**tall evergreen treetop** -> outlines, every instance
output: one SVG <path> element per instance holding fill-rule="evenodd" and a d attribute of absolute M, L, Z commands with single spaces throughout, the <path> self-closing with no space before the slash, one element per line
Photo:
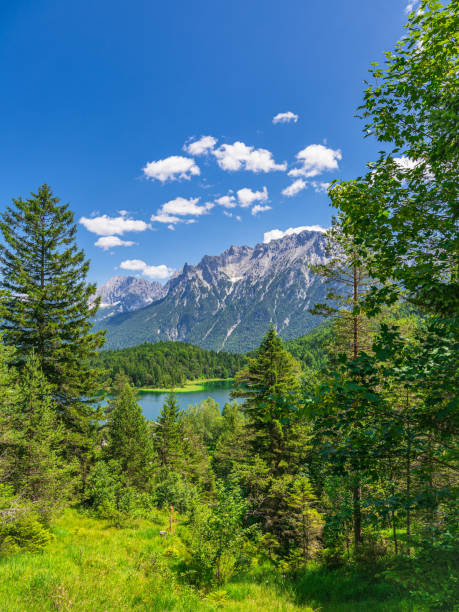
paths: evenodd
<path fill-rule="evenodd" d="M 39 360 L 41 369 L 47 380 L 53 387 L 54 398 L 67 430 L 68 445 L 80 455 L 82 447 L 89 447 L 90 430 L 95 416 L 91 403 L 92 397 L 100 386 L 98 371 L 90 366 L 89 360 L 103 343 L 103 333 L 91 333 L 91 318 L 97 310 L 98 302 L 89 303 L 96 287 L 86 281 L 89 265 L 82 251 L 76 245 L 76 227 L 73 213 L 54 196 L 50 187 L 44 184 L 26 200 L 16 198 L 0 217 L 0 230 L 3 240 L 0 246 L 0 268 L 1 316 L 4 329 L 4 342 L 16 348 L 16 364 L 21 370 L 29 354 L 34 352 Z"/>
<path fill-rule="evenodd" d="M 177 469 L 180 458 L 183 453 L 183 437 L 180 420 L 181 409 L 174 393 L 170 393 L 163 405 L 156 427 L 154 435 L 154 445 L 161 466 L 171 469 Z"/>

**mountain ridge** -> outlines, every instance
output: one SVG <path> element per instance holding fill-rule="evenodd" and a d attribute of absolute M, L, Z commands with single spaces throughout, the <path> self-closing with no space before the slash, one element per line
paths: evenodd
<path fill-rule="evenodd" d="M 107 327 L 107 348 L 119 348 L 160 340 L 179 340 L 192 343 L 206 349 L 242 352 L 253 349 L 258 345 L 271 321 L 285 339 L 298 337 L 317 325 L 321 319 L 310 314 L 307 309 L 325 298 L 326 290 L 323 279 L 311 273 L 310 265 L 326 262 L 325 237 L 322 232 L 306 230 L 266 243 L 258 243 L 255 247 L 233 245 L 218 255 L 204 255 L 197 265 L 186 264 L 163 286 L 164 295 L 142 308 L 113 315 L 107 320 L 97 322 L 99 327 Z"/>

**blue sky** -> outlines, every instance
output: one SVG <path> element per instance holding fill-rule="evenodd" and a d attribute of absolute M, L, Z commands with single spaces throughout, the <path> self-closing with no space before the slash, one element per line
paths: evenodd
<path fill-rule="evenodd" d="M 332 212 L 324 188 L 330 180 L 358 177 L 381 146 L 362 137 L 362 122 L 355 118 L 370 61 L 379 61 L 402 35 L 409 0 L 204 0 L 159 2 L 107 0 L 69 2 L 42 0 L 0 2 L 0 68 L 2 91 L 0 98 L 0 210 L 18 195 L 25 197 L 45 181 L 72 207 L 79 222 L 78 239 L 92 261 L 90 279 L 101 283 L 115 274 L 138 274 L 162 280 L 186 262 L 197 263 L 204 254 L 218 254 L 232 244 L 257 244 L 269 231 L 315 225 L 328 226 Z"/>

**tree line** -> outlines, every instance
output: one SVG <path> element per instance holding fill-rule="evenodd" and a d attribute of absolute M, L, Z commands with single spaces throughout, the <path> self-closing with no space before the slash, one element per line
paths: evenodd
<path fill-rule="evenodd" d="M 245 362 L 244 355 L 206 350 L 185 342 L 162 342 L 146 343 L 133 347 L 116 350 L 100 351 L 93 363 L 107 371 L 108 376 L 112 379 L 119 373 L 124 373 L 135 387 L 169 388 L 181 386 L 188 380 L 215 378 L 232 378 Z"/>

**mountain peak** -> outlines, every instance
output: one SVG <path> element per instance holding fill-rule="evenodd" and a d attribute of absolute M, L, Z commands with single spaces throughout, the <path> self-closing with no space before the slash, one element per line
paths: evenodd
<path fill-rule="evenodd" d="M 253 349 L 258 345 L 271 321 L 285 340 L 298 337 L 316 326 L 321 319 L 310 314 L 309 310 L 315 303 L 324 301 L 327 290 L 322 279 L 311 272 L 310 265 L 326 261 L 324 233 L 305 229 L 302 233 L 288 235 L 268 243 L 259 243 L 253 247 L 232 245 L 219 255 L 205 255 L 197 265 L 185 264 L 163 288 L 161 297 L 140 309 L 125 313 L 122 318 L 114 316 L 104 320 L 98 327 L 107 327 L 107 348 L 117 348 L 161 340 L 183 340 L 209 349 L 239 352 Z"/>

